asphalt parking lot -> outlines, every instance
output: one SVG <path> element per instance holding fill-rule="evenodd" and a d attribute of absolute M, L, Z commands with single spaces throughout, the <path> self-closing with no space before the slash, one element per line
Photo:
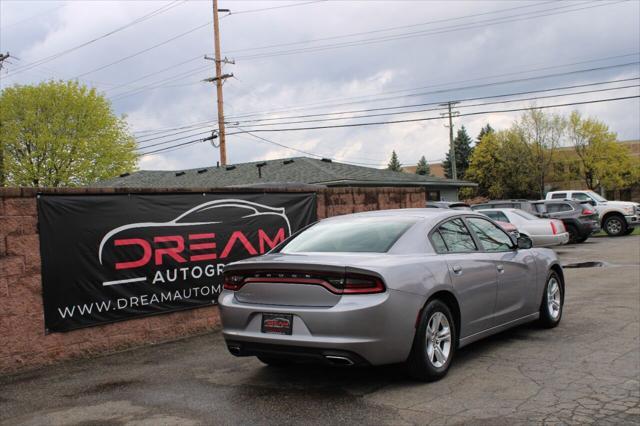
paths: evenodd
<path fill-rule="evenodd" d="M 397 366 L 357 369 L 302 366 L 290 369 L 272 369 L 251 358 L 236 359 L 227 352 L 219 332 L 89 360 L 77 361 L 11 376 L 0 378 L 0 425 L 159 425 L 234 424 L 436 424 L 475 423 L 480 424 L 557 423 L 640 424 L 640 235 L 620 238 L 593 238 L 580 245 L 561 247 L 558 251 L 564 264 L 593 261 L 604 262 L 603 266 L 566 269 L 567 293 L 564 316 L 560 327 L 550 330 L 541 330 L 532 325 L 523 326 L 471 345 L 459 351 L 448 376 L 439 382 L 426 384 L 410 381 Z"/>

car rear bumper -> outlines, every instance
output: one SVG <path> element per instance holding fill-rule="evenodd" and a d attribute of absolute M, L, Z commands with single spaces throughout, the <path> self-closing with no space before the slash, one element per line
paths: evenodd
<path fill-rule="evenodd" d="M 304 357 L 326 359 L 327 355 L 349 353 L 354 364 L 371 364 L 375 365 L 401 362 L 407 359 L 413 342 L 416 317 L 425 300 L 412 294 L 388 289 L 385 293 L 364 295 L 344 295 L 333 307 L 308 307 L 254 304 L 238 302 L 233 292 L 223 291 L 218 299 L 223 329 L 223 336 L 231 353 L 237 356 L 272 355 L 294 358 Z M 261 332 L 262 313 L 285 313 L 293 315 L 292 335 L 270 334 Z"/>
<path fill-rule="evenodd" d="M 601 229 L 598 221 L 594 220 L 579 220 L 575 222 L 577 222 L 578 232 L 580 236 L 585 237 L 591 235 L 600 231 Z"/>
<path fill-rule="evenodd" d="M 570 234 L 567 232 L 551 235 L 543 235 L 531 236 L 532 242 L 533 240 L 534 247 L 545 247 L 562 245 L 568 243 L 569 239 L 569 235 Z"/>

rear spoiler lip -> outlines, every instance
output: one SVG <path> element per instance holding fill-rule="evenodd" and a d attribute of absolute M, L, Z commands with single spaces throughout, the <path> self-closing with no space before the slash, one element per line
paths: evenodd
<path fill-rule="evenodd" d="M 227 264 L 224 268 L 224 273 L 235 271 L 285 271 L 307 271 L 345 273 L 346 271 L 346 267 L 341 265 L 330 265 L 319 263 L 296 263 L 266 262 L 234 262 L 236 263 Z"/>
<path fill-rule="evenodd" d="M 312 273 L 324 272 L 342 274 L 358 274 L 378 277 L 386 286 L 386 281 L 380 273 L 371 269 L 342 265 L 336 265 L 317 263 L 299 263 L 261 262 L 238 262 L 229 264 L 224 267 L 224 273 L 241 271 L 242 272 L 271 271 L 281 271 L 285 272 L 292 271 L 296 271 Z"/>

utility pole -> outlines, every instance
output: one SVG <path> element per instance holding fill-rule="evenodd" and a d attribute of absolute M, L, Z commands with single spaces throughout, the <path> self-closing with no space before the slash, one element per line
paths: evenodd
<path fill-rule="evenodd" d="M 4 54 L 0 53 L 0 70 L 1 70 L 3 66 L 3 62 L 9 58 L 10 58 L 10 55 L 8 51 L 6 54 Z"/>
<path fill-rule="evenodd" d="M 452 111 L 452 106 L 459 103 L 458 101 L 450 101 L 439 105 L 444 106 L 448 108 L 448 113 L 441 113 L 442 116 L 448 115 L 449 125 L 444 126 L 449 128 L 449 135 L 450 143 L 449 158 L 451 166 L 451 177 L 455 180 L 457 179 L 456 160 L 454 143 L 453 130 L 453 124 L 452 119 L 453 115 L 459 114 L 459 111 Z"/>
<path fill-rule="evenodd" d="M 0 187 L 4 186 L 5 182 L 4 170 L 3 165 L 4 157 L 4 153 L 2 145 L 0 140 Z M 1 72 L 3 66 L 3 62 L 9 58 L 10 56 L 9 52 L 5 54 L 0 53 L 0 70 Z M 0 89 L 2 88 L 1 85 L 1 74 L 0 77 Z"/>
<path fill-rule="evenodd" d="M 224 79 L 233 76 L 233 74 L 222 74 L 222 64 L 220 48 L 219 19 L 218 12 L 229 12 L 229 9 L 218 9 L 218 0 L 212 0 L 213 12 L 214 38 L 214 43 L 215 55 L 214 59 L 215 67 L 215 78 L 206 79 L 205 81 L 215 82 L 216 86 L 217 96 L 218 131 L 219 136 L 220 158 L 221 165 L 227 165 L 225 125 L 224 121 L 223 92 L 222 87 Z M 223 61 L 229 63 L 233 62 L 226 59 Z M 206 55 L 204 59 L 209 59 Z"/>

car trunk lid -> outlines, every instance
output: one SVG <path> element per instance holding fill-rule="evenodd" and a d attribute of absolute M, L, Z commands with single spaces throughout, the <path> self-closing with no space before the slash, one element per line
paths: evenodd
<path fill-rule="evenodd" d="M 345 292 L 360 292 L 347 290 L 349 283 L 358 285 L 358 279 L 366 285 L 370 277 L 372 281 L 379 278 L 375 273 L 346 265 L 345 256 L 323 253 L 311 256 L 306 254 L 295 255 L 289 254 L 272 254 L 229 265 L 225 269 L 225 288 L 233 290 L 233 280 L 237 281 L 238 287 L 235 291 L 236 300 L 243 303 L 289 306 L 330 307 L 336 305 Z M 383 292 L 385 286 L 381 283 Z"/>

